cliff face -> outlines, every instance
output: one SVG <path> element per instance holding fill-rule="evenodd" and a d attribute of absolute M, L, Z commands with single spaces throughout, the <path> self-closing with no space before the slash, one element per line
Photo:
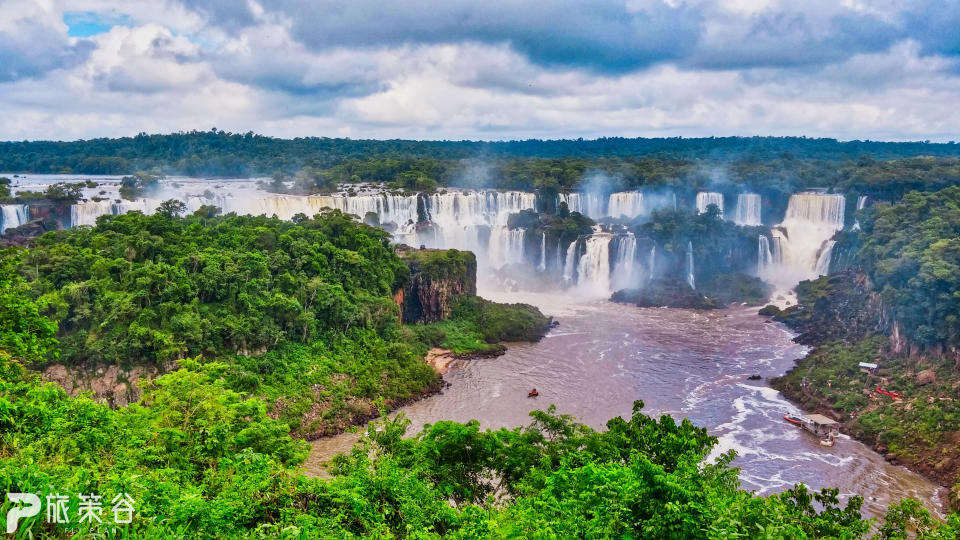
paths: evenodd
<path fill-rule="evenodd" d="M 885 334 L 890 329 L 884 313 L 883 304 L 878 293 L 872 290 L 865 274 L 849 271 L 810 281 L 802 282 L 797 286 L 798 304 L 782 312 L 777 318 L 800 333 L 795 341 L 814 346 L 837 339 L 857 340 L 873 334 Z"/>
<path fill-rule="evenodd" d="M 450 318 L 455 298 L 476 295 L 476 284 L 477 264 L 475 255 L 470 252 L 454 250 L 417 250 L 399 252 L 410 269 L 410 279 L 402 289 L 402 293 L 394 296 L 401 308 L 403 323 L 435 322 Z"/>

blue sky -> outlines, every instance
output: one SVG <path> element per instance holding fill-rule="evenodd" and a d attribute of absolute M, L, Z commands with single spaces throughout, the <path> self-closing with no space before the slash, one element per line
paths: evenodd
<path fill-rule="evenodd" d="M 121 15 L 106 13 L 99 13 L 92 11 L 86 11 L 84 12 L 67 12 L 63 14 L 63 22 L 67 25 L 68 29 L 67 33 L 68 37 L 83 38 L 105 33 L 115 26 L 130 25 L 130 18 L 125 15 Z"/>
<path fill-rule="evenodd" d="M 69 139 L 208 128 L 258 132 L 279 136 L 321 136 L 486 139 L 622 136 L 788 135 L 827 136 L 845 139 L 960 140 L 960 0 L 804 0 L 640 0 L 600 1 L 447 0 L 443 2 L 351 0 L 0 0 L 0 139 Z"/>

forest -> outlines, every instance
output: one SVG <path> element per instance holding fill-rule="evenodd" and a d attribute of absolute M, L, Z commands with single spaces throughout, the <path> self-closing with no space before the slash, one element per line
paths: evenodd
<path fill-rule="evenodd" d="M 295 181 L 297 192 L 317 192 L 334 189 L 337 184 L 372 181 L 388 183 L 399 189 L 425 190 L 446 186 L 555 190 L 573 188 L 593 173 L 610 176 L 614 188 L 659 187 L 669 186 L 695 190 L 719 182 L 746 183 L 763 192 L 784 194 L 810 187 L 833 187 L 846 191 L 876 192 L 875 196 L 902 195 L 912 189 L 935 190 L 956 182 L 960 175 L 960 146 L 955 143 L 848 141 L 799 137 L 613 138 L 590 140 L 457 141 L 363 140 L 320 138 L 280 139 L 249 133 L 232 133 L 214 130 L 66 142 L 48 141 L 0 142 L 0 171 L 8 173 L 43 173 L 131 175 L 141 170 L 158 174 L 221 177 L 269 177 Z"/>

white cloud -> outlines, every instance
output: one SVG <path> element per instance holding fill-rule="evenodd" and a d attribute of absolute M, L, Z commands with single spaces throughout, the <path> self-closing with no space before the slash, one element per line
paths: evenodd
<path fill-rule="evenodd" d="M 0 139 L 46 138 L 59 139 L 210 128 L 259 132 L 280 136 L 326 135 L 359 137 L 490 138 L 768 134 L 869 138 L 949 140 L 956 137 L 960 75 L 955 58 L 928 52 L 924 41 L 908 35 L 887 41 L 899 16 L 895 3 L 813 0 L 800 6 L 780 0 L 744 0 L 723 4 L 702 0 L 671 3 L 678 10 L 692 10 L 704 18 L 697 49 L 686 56 L 632 69 L 599 71 L 586 65 L 557 64 L 507 40 L 489 40 L 478 34 L 460 39 L 406 39 L 317 43 L 302 40 L 302 22 L 270 3 L 201 1 L 191 9 L 178 2 L 79 0 L 8 0 L 0 6 L 0 31 L 16 48 L 0 48 L 0 56 L 51 58 L 39 71 L 0 77 Z M 125 24 L 85 40 L 69 38 L 61 17 L 66 10 L 125 16 Z M 601 48 L 610 46 L 598 29 L 580 29 L 578 36 Z M 851 30 L 847 17 L 862 12 L 870 23 Z M 47 35 L 44 46 L 33 50 L 30 41 L 39 29 Z M 651 0 L 628 4 L 625 10 L 651 9 Z M 223 14 L 238 13 L 228 24 Z M 497 22 L 487 17 L 484 29 Z"/>

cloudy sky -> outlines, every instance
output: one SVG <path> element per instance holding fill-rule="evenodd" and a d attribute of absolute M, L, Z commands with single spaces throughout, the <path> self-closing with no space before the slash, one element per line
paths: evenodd
<path fill-rule="evenodd" d="M 487 139 L 622 136 L 789 135 L 826 136 L 843 139 L 960 140 L 960 0 L 430 0 L 0 0 L 0 140 L 85 138 L 212 128 L 284 136 L 343 136 L 357 138 Z"/>

